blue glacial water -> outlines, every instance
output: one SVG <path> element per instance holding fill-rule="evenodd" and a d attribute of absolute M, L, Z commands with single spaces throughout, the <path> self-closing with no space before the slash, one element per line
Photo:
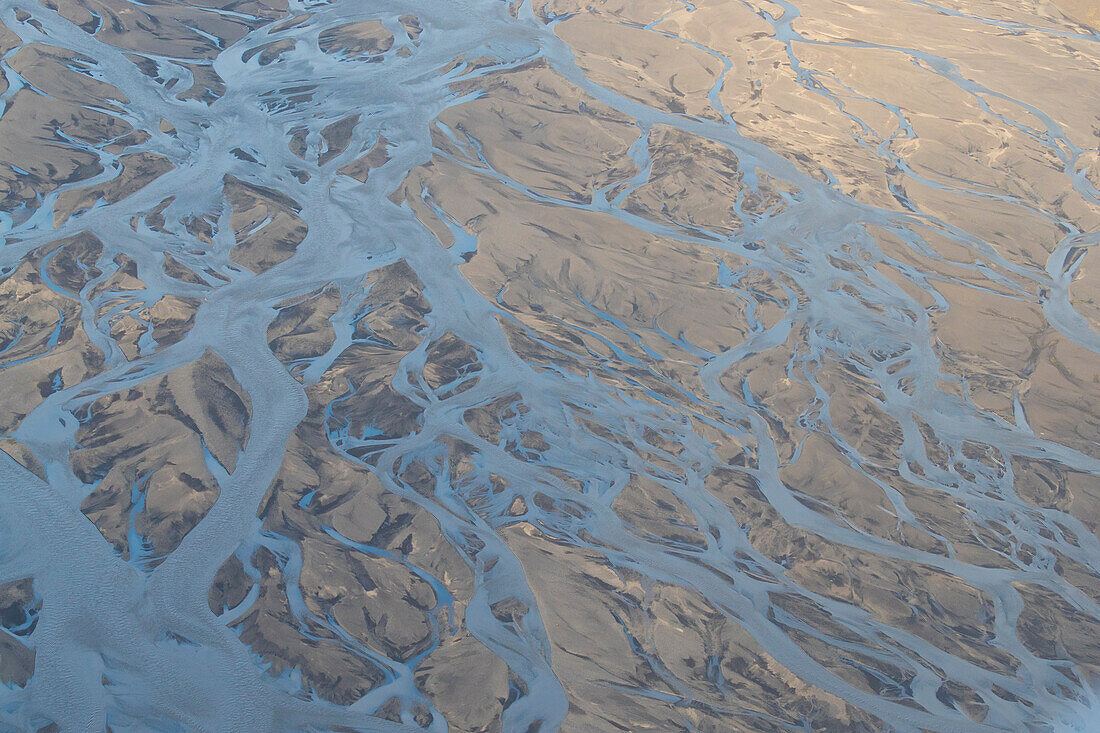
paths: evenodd
<path fill-rule="evenodd" d="M 293 2 L 269 21 L 250 4 L 200 6 L 240 30 L 232 39 L 183 23 L 214 48 L 203 63 L 224 83 L 210 103 L 176 96 L 201 77 L 173 50 L 153 54 L 155 78 L 143 72 L 104 18 L 152 6 L 137 2 L 104 4 L 86 28 L 45 5 L 0 0 L 0 20 L 18 39 L 4 57 L 5 105 L 19 94 L 50 96 L 7 65 L 19 47 L 40 44 L 76 53 L 79 73 L 122 92 L 99 106 L 148 136 L 125 150 L 163 155 L 173 168 L 117 200 L 104 199 L 57 224 L 63 193 L 114 179 L 120 154 L 109 142 L 59 132 L 53 144 L 98 161 L 103 172 L 54 187 L 3 214 L 0 271 L 7 276 L 51 242 L 89 231 L 103 244 L 98 273 L 121 254 L 136 262 L 141 287 L 122 287 L 91 271 L 77 294 L 50 278 L 51 253 L 37 260 L 40 286 L 79 306 L 79 315 L 58 312 L 37 353 L 23 357 L 24 324 L 0 351 L 0 373 L 60 352 L 78 322 L 103 366 L 75 383 L 58 376 L 11 432 L 43 463 L 45 482 L 8 458 L 0 461 L 0 581 L 30 576 L 44 603 L 30 638 L 36 661 L 29 682 L 0 686 L 0 727 L 6 730 L 280 730 L 463 730 L 417 681 L 426 661 L 461 626 L 511 671 L 497 727 L 507 732 L 602 729 L 568 721 L 577 680 L 566 676 L 546 607 L 575 601 L 543 595 L 511 532 L 523 524 L 545 542 L 651 587 L 680 588 L 746 633 L 773 664 L 871 727 L 902 731 L 1085 730 L 1100 718 L 1097 650 L 1067 643 L 1050 653 L 1029 642 L 1024 617 L 1087 636 L 1100 625 L 1100 547 L 1091 495 L 1100 480 L 1095 360 L 1074 375 L 1068 401 L 1084 406 L 1075 438 L 1065 423 L 1036 430 L 1022 381 L 999 386 L 1000 413 L 974 395 L 936 341 L 942 313 L 974 307 L 973 330 L 999 299 L 1036 306 L 1045 333 L 1094 359 L 1100 348 L 1096 320 L 1076 306 L 1070 287 L 1091 262 L 1100 193 L 1087 173 L 1088 146 L 1040 103 L 985 84 L 948 51 L 814 33 L 800 20 L 818 10 L 812 2 L 738 6 L 760 21 L 801 95 L 836 109 L 856 150 L 888 171 L 884 203 L 843 190 L 843 169 L 811 171 L 761 135 L 750 134 L 728 95 L 745 63 L 665 22 L 706 8 L 674 2 L 629 28 L 685 43 L 717 69 L 700 94 L 714 112 L 704 117 L 661 106 L 585 70 L 583 57 L 556 33 L 574 14 L 497 0 Z M 264 501 L 292 439 L 307 427 L 332 460 L 370 470 L 384 491 L 433 516 L 440 538 L 468 564 L 471 586 L 458 591 L 406 551 L 377 547 L 321 520 L 316 540 L 399 568 L 430 588 L 428 642 L 404 657 L 363 640 L 303 598 L 304 539 L 265 526 Z M 177 546 L 161 556 L 140 529 L 149 475 L 134 475 L 125 518 L 129 552 L 125 559 L 79 508 L 95 487 L 76 478 L 69 461 L 91 404 L 192 363 L 209 349 L 223 359 L 250 400 L 249 436 L 232 467 L 202 441 L 199 461 L 217 481 L 218 498 Z M 533 319 L 513 294 L 530 292 L 521 268 L 501 268 L 492 289 L 476 268 L 508 247 L 427 185 L 410 199 L 393 195 L 405 179 L 433 161 L 510 201 L 549 227 L 599 216 L 607 229 L 689 251 L 713 290 L 739 299 L 743 328 L 739 343 L 701 342 L 714 313 L 679 301 L 676 320 L 638 319 L 576 278 L 541 284 L 564 306 Z M 892 53 L 1052 158 L 1073 210 L 1012 188 L 931 174 L 903 152 L 925 140 L 902 86 L 889 98 L 870 97 L 812 59 L 815 49 Z M 622 169 L 576 197 L 551 189 L 501 161 L 510 144 L 446 122 L 446 115 L 489 96 L 495 79 L 543 67 L 585 99 L 632 129 Z M 729 681 L 716 651 L 698 669 L 706 694 L 619 611 L 601 633 L 621 635 L 652 685 L 602 679 L 603 687 L 684 715 L 683 730 L 824 730 L 808 710 L 767 711 Z M 252 557 L 269 552 L 305 647 L 328 643 L 380 670 L 371 690 L 348 705 L 308 692 L 301 668 L 274 673 L 235 625 L 264 594 Z M 654 215 L 628 202 L 658 174 L 656 136 L 668 130 L 704 141 L 738 160 L 741 190 L 727 204 L 740 223 L 730 228 Z M 427 311 L 387 381 L 416 426 L 408 431 L 360 418 L 374 386 L 350 378 L 316 407 L 318 389 L 355 347 L 397 354 L 392 336 L 371 330 L 382 296 L 370 276 L 403 261 L 419 281 Z M 899 569 L 961 585 L 983 598 L 976 613 L 958 611 L 948 590 L 911 600 L 913 617 L 939 616 L 942 635 L 881 611 L 870 594 L 844 599 L 796 574 L 798 562 L 761 545 L 769 522 L 831 548 L 869 588 Z M 229 259 L 235 236 L 221 188 L 227 174 L 293 199 L 308 230 L 291 257 L 257 274 Z M 1085 28 L 914 0 L 902 4 L 1005 34 L 1063 40 L 1090 60 L 1099 87 L 1100 37 Z M 323 349 L 284 364 L 273 353 L 267 326 L 293 302 L 329 287 L 340 302 L 319 318 L 333 333 Z M 172 345 L 159 344 L 147 319 L 133 353 L 125 354 L 112 327 L 127 309 L 173 295 L 201 300 L 191 327 Z M 1017 210 L 1060 235 L 1034 263 L 971 229 L 967 212 L 995 205 Z M 810 435 L 829 444 L 846 476 L 880 492 L 878 505 L 839 504 L 785 470 L 811 449 Z M 648 528 L 622 511 L 637 476 L 674 497 L 683 534 Z M 1079 477 L 1080 502 L 1043 504 L 1022 495 L 1023 461 Z M 326 29 L 378 20 L 395 42 L 368 57 L 321 50 Z M 250 586 L 237 605 L 216 618 L 207 606 L 211 581 L 227 557 L 239 558 Z M 840 364 L 894 433 L 862 439 L 835 371 Z M 430 346 L 448 333 L 470 346 L 471 360 L 443 384 L 429 385 Z M 769 510 L 750 517 L 713 482 L 732 469 Z M 471 428 L 469 413 L 506 400 L 517 405 L 491 439 Z M 381 136 L 389 156 L 362 181 L 340 173 Z M 355 114 L 350 143 L 324 160 L 322 129 Z M 977 558 L 927 504 L 930 495 L 993 560 Z M 470 471 L 457 478 L 448 466 L 451 437 L 473 446 Z M 800 385 L 805 400 L 780 416 L 771 382 Z M 165 274 L 165 252 L 214 277 L 189 282 Z M 646 291 L 607 262 L 593 264 L 601 283 L 624 277 L 619 292 Z M 209 214 L 215 233 L 205 242 L 179 223 Z M 325 485 L 291 502 L 302 512 L 320 511 Z M 522 623 L 491 611 L 504 598 L 523 603 Z M 968 288 L 979 305 L 948 301 L 944 282 Z M 427 491 L 404 479 L 416 464 L 432 469 Z M 813 606 L 830 624 L 816 623 L 776 595 Z M 948 692 L 948 682 L 970 689 L 973 715 Z M 395 697 L 407 712 L 388 722 L 377 711 Z M 1073 614 L 1049 618 L 1040 598 L 1055 598 Z M 27 175 L 31 164 L 9 151 L 13 174 Z M 779 138 L 799 113 L 771 121 Z M 566 159 L 585 134 L 558 142 Z M 283 43 L 274 62 L 253 52 Z M 768 208 L 754 204 L 775 181 Z M 295 134 L 314 154 L 294 153 Z"/>

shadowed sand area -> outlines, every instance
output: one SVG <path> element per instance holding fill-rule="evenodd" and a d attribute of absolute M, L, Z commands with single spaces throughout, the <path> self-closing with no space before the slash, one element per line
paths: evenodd
<path fill-rule="evenodd" d="M 533 733 L 609 731 L 1089 731 L 1100 721 L 1100 113 L 1100 6 L 1092 0 L 699 0 L 153 0 L 0 0 L 0 731 L 397 731 Z"/>

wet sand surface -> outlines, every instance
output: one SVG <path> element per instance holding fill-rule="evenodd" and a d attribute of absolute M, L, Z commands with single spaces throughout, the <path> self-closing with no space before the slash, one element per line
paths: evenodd
<path fill-rule="evenodd" d="M 449 0 L 148 0 L 0 0 L 0 731 L 1082 731 L 1100 722 L 1100 8 L 1093 0 L 713 0 Z"/>

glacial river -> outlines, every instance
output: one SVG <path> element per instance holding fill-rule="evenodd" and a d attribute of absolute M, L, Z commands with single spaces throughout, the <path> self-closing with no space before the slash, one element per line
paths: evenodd
<path fill-rule="evenodd" d="M 1100 240 L 1100 34 L 1052 5 L 903 1 L 580 4 L 490 0 L 174 3 L 0 0 L 3 41 L 0 148 L 7 192 L 0 218 L 3 332 L 0 488 L 0 729 L 18 731 L 730 730 L 1083 731 L 1100 719 L 1100 412 L 1100 295 L 1093 249 Z"/>

